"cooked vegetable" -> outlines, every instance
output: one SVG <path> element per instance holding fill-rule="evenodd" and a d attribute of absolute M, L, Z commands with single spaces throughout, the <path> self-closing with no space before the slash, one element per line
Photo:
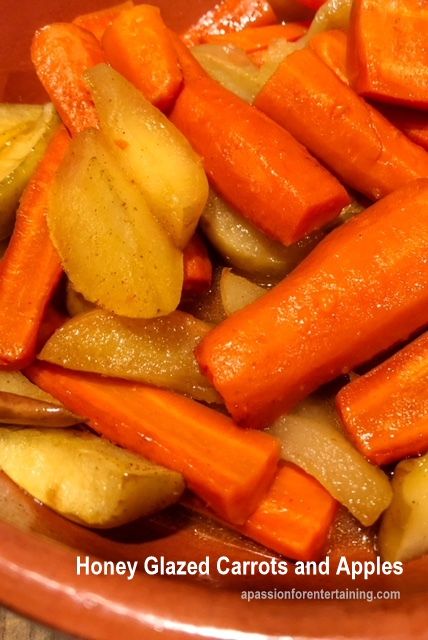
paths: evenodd
<path fill-rule="evenodd" d="M 83 76 L 85 70 L 104 61 L 104 55 L 99 43 L 93 34 L 73 24 L 61 23 L 56 23 L 47 26 L 37 31 L 33 39 L 31 51 L 32 62 L 39 78 L 67 128 L 73 135 L 85 129 L 98 126 L 98 121 L 89 90 L 84 81 Z"/>
<path fill-rule="evenodd" d="M 403 461 L 396 467 L 392 484 L 394 495 L 392 503 L 384 516 L 379 534 L 379 547 L 383 559 L 389 561 L 407 561 L 428 553 L 428 455 L 420 458 Z"/>
<path fill-rule="evenodd" d="M 182 75 L 174 48 L 171 42 L 168 30 L 162 19 L 159 8 L 148 4 L 142 4 L 122 12 L 107 29 L 102 39 L 102 44 L 106 57 L 106 61 L 133 84 L 138 89 L 142 91 L 146 98 L 160 109 L 165 110 L 171 108 L 180 90 L 182 82 Z"/>
<path fill-rule="evenodd" d="M 367 458 L 377 464 L 388 464 L 404 457 L 417 455 L 428 451 L 428 408 L 426 398 L 428 379 L 428 333 L 424 335 L 364 375 L 358 378 L 343 388 L 337 397 L 337 405 L 346 429 L 357 447 Z"/>
<path fill-rule="evenodd" d="M 88 300 L 120 315 L 141 318 L 167 314 L 176 309 L 180 300 L 183 281 L 182 253 L 175 247 L 164 229 L 150 211 L 140 190 L 125 174 L 105 146 L 101 133 L 95 130 L 86 130 L 72 142 L 69 152 L 57 173 L 47 217 L 50 233 L 64 268 L 75 289 Z"/>
<path fill-rule="evenodd" d="M 76 291 L 70 281 L 67 281 L 66 300 L 66 304 L 67 310 L 70 316 L 74 316 L 80 314 L 90 311 L 95 308 L 94 304 L 86 300 L 83 295 Z"/>
<path fill-rule="evenodd" d="M 349 185 L 372 199 L 378 199 L 415 179 L 428 176 L 428 154 L 412 142 L 348 87 L 309 49 L 304 49 L 291 55 L 282 63 L 257 97 L 255 103 L 257 107 L 284 127 Z M 337 143 L 339 135 L 341 142 Z"/>
<path fill-rule="evenodd" d="M 178 99 L 171 116 L 173 121 L 185 134 L 198 152 L 204 156 L 206 170 L 215 188 L 248 219 L 270 236 L 286 244 L 291 244 L 335 217 L 349 201 L 349 196 L 337 180 L 322 167 L 285 131 L 256 110 L 226 90 L 207 76 L 190 52 L 183 46 L 176 44 L 185 79 L 185 87 Z M 219 131 L 223 132 L 221 136 L 215 135 Z"/>
<path fill-rule="evenodd" d="M 3 311 L 0 315 L 0 362 L 1 366 L 12 365 L 16 368 L 30 362 L 35 356 L 37 337 L 45 309 L 53 294 L 61 275 L 61 266 L 56 252 L 51 242 L 45 218 L 45 214 L 52 185 L 59 166 L 67 151 L 70 138 L 62 126 L 51 141 L 43 158 L 28 185 L 19 206 L 15 228 L 13 235 L 1 264 L 2 276 L 0 280 L 0 307 Z"/>
<path fill-rule="evenodd" d="M 184 488 L 184 484 L 181 475 L 158 466 L 133 453 L 124 450 L 99 437 L 84 432 L 67 430 L 10 429 L 0 428 L 0 468 L 16 483 L 37 499 L 69 519 L 91 527 L 107 528 L 116 527 L 160 510 L 179 500 Z"/>
<path fill-rule="evenodd" d="M 235 524 L 242 524 L 254 510 L 272 481 L 280 449 L 277 440 L 267 434 L 252 430 L 244 431 L 235 426 L 230 418 L 192 400 L 173 393 L 132 382 L 112 380 L 66 370 L 39 362 L 26 371 L 32 381 L 64 403 L 68 409 L 86 417 L 91 428 L 120 445 L 145 456 L 157 463 L 182 473 L 190 489 L 206 501 L 217 514 Z"/>
<path fill-rule="evenodd" d="M 26 185 L 41 159 L 53 134 L 59 123 L 57 116 L 51 104 L 47 104 L 43 106 L 0 104 L 0 239 L 4 239 L 10 235 L 13 229 L 14 219 L 19 200 Z"/>
<path fill-rule="evenodd" d="M 352 0 L 329 0 L 323 3 L 317 2 L 319 9 L 311 23 L 307 36 L 308 41 L 309 40 L 316 35 L 325 31 L 336 29 L 347 30 L 349 26 L 352 3 Z"/>
<path fill-rule="evenodd" d="M 39 356 L 40 359 L 74 370 L 97 373 L 108 376 L 143 382 L 187 394 L 197 399 L 209 402 L 220 402 L 219 397 L 199 370 L 194 354 L 195 347 L 211 328 L 211 326 L 185 313 L 177 311 L 167 316 L 151 320 L 136 320 L 125 318 L 120 318 L 100 309 L 95 309 L 84 314 L 80 314 L 66 323 L 49 339 Z"/>
<path fill-rule="evenodd" d="M 259 69 L 251 60 L 247 54 L 240 49 L 233 46 L 225 46 L 209 44 L 204 44 L 192 47 L 192 53 L 204 69 L 209 76 L 218 82 L 224 87 L 245 101 L 251 103 L 262 87 L 263 83 Z"/>
<path fill-rule="evenodd" d="M 294 268 L 310 251 L 322 237 L 322 232 L 315 233 L 288 247 L 270 239 L 236 211 L 232 206 L 211 190 L 207 205 L 201 217 L 201 227 L 213 245 L 231 265 L 244 272 L 257 276 L 284 276 Z"/>
<path fill-rule="evenodd" d="M 297 0 L 302 4 L 312 9 L 318 9 L 323 5 L 325 0 Z"/>
<path fill-rule="evenodd" d="M 426 306 L 428 302 L 428 263 L 420 258 L 428 249 L 428 180 L 419 180 L 388 196 L 328 235 L 290 275 L 261 299 L 233 315 L 208 334 L 196 351 L 202 369 L 222 396 L 234 418 L 241 423 L 253 426 L 265 426 L 324 383 L 342 374 L 407 337 L 426 323 Z"/>
<path fill-rule="evenodd" d="M 10 371 L 0 370 L 0 392 L 17 395 L 36 400 L 53 405 L 61 406 L 55 398 L 32 383 L 19 371 Z"/>
<path fill-rule="evenodd" d="M 346 35 L 343 31 L 335 30 L 322 33 L 311 39 L 309 46 L 336 74 L 344 83 L 349 84 L 347 64 L 347 44 L 348 40 Z M 428 151 L 428 116 L 423 112 L 387 105 L 377 104 L 377 108 L 383 116 L 404 133 L 408 138 Z"/>
<path fill-rule="evenodd" d="M 116 158 L 126 173 L 138 184 L 151 210 L 171 236 L 176 246 L 183 248 L 189 241 L 194 232 L 208 196 L 208 184 L 201 161 L 185 138 L 167 118 L 144 98 L 141 93 L 115 71 L 106 65 L 101 65 L 88 72 L 87 76 L 100 120 L 101 129 Z"/>
<path fill-rule="evenodd" d="M 349 63 L 351 84 L 358 93 L 367 97 L 385 102 L 402 104 L 423 109 L 428 109 L 428 59 L 426 45 L 426 35 L 428 27 L 428 7 L 426 3 L 412 0 L 353 0 L 349 36 Z"/>
<path fill-rule="evenodd" d="M 240 31 L 244 29 L 248 26 L 252 27 L 269 25 L 277 22 L 276 16 L 267 0 L 221 0 L 216 6 L 201 17 L 196 24 L 192 25 L 182 36 L 187 45 L 193 45 L 205 42 L 207 36 L 215 34 L 221 34 L 229 32 Z"/>
<path fill-rule="evenodd" d="M 367 528 L 363 526 L 351 515 L 347 509 L 340 507 L 330 531 L 326 555 L 330 556 L 331 564 L 336 567 L 344 555 L 347 559 L 348 563 L 355 561 L 363 562 L 368 561 L 376 562 L 377 553 L 376 542 L 376 527 Z"/>
<path fill-rule="evenodd" d="M 392 491 L 387 477 L 381 470 L 367 462 L 338 429 L 333 417 L 327 417 L 323 406 L 317 416 L 316 409 L 317 403 L 312 400 L 312 416 L 305 414 L 305 401 L 301 408 L 297 407 L 294 412 L 278 419 L 269 432 L 279 438 L 282 446 L 282 458 L 287 461 L 296 464 L 318 480 L 334 498 L 346 507 L 365 527 L 373 524 L 390 504 L 392 497 Z"/>
<path fill-rule="evenodd" d="M 307 29 L 302 23 L 293 22 L 286 24 L 271 25 L 263 27 L 246 28 L 242 31 L 220 34 L 208 35 L 206 38 L 206 43 L 220 45 L 232 45 L 239 48 L 247 53 L 266 48 L 273 42 L 279 39 L 283 39 L 291 42 L 297 40 L 305 34 Z"/>
<path fill-rule="evenodd" d="M 89 31 L 90 31 L 100 42 L 105 31 L 111 24 L 116 17 L 122 12 L 133 7 L 133 3 L 132 0 L 128 0 L 123 3 L 93 12 L 77 16 L 73 21 L 73 23 L 80 27 Z"/>
<path fill-rule="evenodd" d="M 82 419 L 72 414 L 62 407 L 48 403 L 14 394 L 0 391 L 0 423 L 11 425 L 28 425 L 44 427 L 64 427 L 76 425 L 82 421 Z"/>
<path fill-rule="evenodd" d="M 337 503 L 332 497 L 316 480 L 294 465 L 284 464 L 279 467 L 276 477 L 267 494 L 240 530 L 244 534 L 266 546 L 277 551 L 290 558 L 300 560 L 313 560 L 319 557 L 324 546 L 337 509 Z"/>
<path fill-rule="evenodd" d="M 346 33 L 340 30 L 331 30 L 322 32 L 311 39 L 309 43 L 310 48 L 345 84 L 349 84 L 346 61 L 347 53 L 347 37 Z"/>
<path fill-rule="evenodd" d="M 184 296 L 199 295 L 209 290 L 212 282 L 213 268 L 207 249 L 203 240 L 197 232 L 185 247 L 183 254 L 183 269 L 184 273 L 183 292 Z"/>
<path fill-rule="evenodd" d="M 221 297 L 224 310 L 228 316 L 250 304 L 265 294 L 266 290 L 243 277 L 236 275 L 229 269 L 223 269 L 220 282 Z"/>

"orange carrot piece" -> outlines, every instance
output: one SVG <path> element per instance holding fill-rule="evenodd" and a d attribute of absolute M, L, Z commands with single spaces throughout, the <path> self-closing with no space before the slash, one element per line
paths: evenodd
<path fill-rule="evenodd" d="M 309 44 L 310 48 L 328 65 L 345 84 L 349 84 L 346 59 L 347 57 L 347 36 L 343 31 L 333 30 L 321 33 L 312 38 Z M 428 114 L 409 109 L 379 104 L 376 107 L 382 115 L 414 142 L 418 144 L 428 151 Z"/>
<path fill-rule="evenodd" d="M 280 466 L 274 481 L 267 494 L 245 524 L 238 529 L 241 533 L 271 549 L 295 560 L 314 560 L 318 558 L 325 544 L 337 510 L 337 503 L 334 499 L 318 481 L 296 466 L 287 463 Z"/>
<path fill-rule="evenodd" d="M 182 36 L 187 45 L 194 45 L 206 42 L 207 36 L 215 34 L 222 34 L 242 30 L 249 26 L 254 27 L 260 27 L 278 23 L 277 18 L 270 4 L 265 0 L 222 0 L 214 9 L 210 10 L 199 19 L 197 23 L 191 26 Z"/>
<path fill-rule="evenodd" d="M 350 41 L 348 55 L 351 83 L 354 89 L 363 96 L 390 103 L 396 103 L 422 109 L 428 108 L 428 48 L 427 43 L 428 21 L 428 3 L 418 0 L 353 0 L 349 33 Z"/>
<path fill-rule="evenodd" d="M 158 7 L 147 5 L 139 5 L 120 14 L 106 31 L 103 37 L 102 42 L 107 61 L 119 72 L 131 82 L 154 104 L 162 110 L 168 110 L 174 102 L 180 90 L 182 83 L 182 75 L 174 48 L 171 42 L 168 30 L 163 21 Z"/>
<path fill-rule="evenodd" d="M 407 456 L 414 456 L 424 453 L 428 450 L 428 403 L 427 398 L 428 376 L 428 333 L 419 338 L 371 371 L 345 386 L 337 396 L 337 406 L 346 430 L 358 449 L 371 461 L 377 464 L 389 464 Z"/>
<path fill-rule="evenodd" d="M 73 135 L 89 127 L 97 127 L 98 121 L 93 102 L 83 77 L 84 72 L 89 68 L 104 61 L 104 55 L 100 45 L 94 35 L 74 24 L 54 23 L 43 28 L 36 32 L 32 42 L 31 53 L 32 60 L 39 78 L 67 128 Z"/>
<path fill-rule="evenodd" d="M 120 4 L 93 12 L 77 16 L 72 22 L 78 26 L 90 31 L 100 42 L 105 31 L 111 24 L 116 17 L 123 11 L 132 8 L 134 5 L 132 0 L 128 0 Z"/>
<path fill-rule="evenodd" d="M 183 293 L 185 296 L 190 295 L 199 295 L 209 290 L 212 282 L 213 270 L 211 261 L 205 244 L 199 234 L 196 233 L 185 248 L 183 255 L 184 278 L 183 285 Z"/>
<path fill-rule="evenodd" d="M 399 131 L 378 112 L 341 81 L 310 49 L 303 49 L 287 57 L 259 94 L 255 102 L 256 106 L 284 127 L 349 185 L 372 199 L 378 199 L 415 179 L 428 176 L 428 154 Z"/>
<path fill-rule="evenodd" d="M 341 184 L 318 163 L 289 133 L 206 75 L 188 49 L 181 44 L 177 49 L 185 80 L 185 87 L 178 98 L 171 115 L 172 121 L 185 135 L 199 154 L 204 158 L 207 174 L 218 191 L 246 217 L 267 234 L 285 244 L 291 244 L 335 217 L 349 201 L 349 196 Z"/>
<path fill-rule="evenodd" d="M 328 535 L 337 511 L 337 502 L 315 479 L 296 466 L 289 463 L 280 462 L 276 475 L 268 491 L 244 525 L 232 527 L 236 531 L 274 551 L 295 560 L 316 560 L 326 545 Z M 208 517 L 214 518 L 224 525 L 231 526 L 218 518 L 193 495 L 184 496 L 185 506 Z"/>
<path fill-rule="evenodd" d="M 267 48 L 270 44 L 276 40 L 281 39 L 292 42 L 300 38 L 307 32 L 307 28 L 303 24 L 295 22 L 282 25 L 271 25 L 263 27 L 247 28 L 242 31 L 223 34 L 207 35 L 206 42 L 210 44 L 227 45 L 233 45 L 242 49 L 248 53 Z"/>
<path fill-rule="evenodd" d="M 346 55 L 347 57 L 347 36 L 345 32 L 340 30 L 328 30 L 320 33 L 311 38 L 309 45 L 310 49 L 346 84 L 349 85 L 349 80 L 347 70 Z"/>
<path fill-rule="evenodd" d="M 234 419 L 242 424 L 253 427 L 265 426 L 320 386 L 405 339 L 427 323 L 428 287 L 428 261 L 424 259 L 428 251 L 428 179 L 420 179 L 386 197 L 327 236 L 287 278 L 257 301 L 233 315 L 212 330 L 198 346 L 196 354 L 201 368 L 224 399 Z"/>
<path fill-rule="evenodd" d="M 17 214 L 14 232 L 2 262 L 0 285 L 0 307 L 3 311 L 0 315 L 0 365 L 17 368 L 27 364 L 35 357 L 37 337 L 45 309 L 53 294 L 62 272 L 59 258 L 51 242 L 45 217 L 50 189 L 59 166 L 68 148 L 69 136 L 62 126 L 51 141 L 45 154 L 23 194 Z"/>
<path fill-rule="evenodd" d="M 218 515 L 233 523 L 242 524 L 254 510 L 273 480 L 279 453 L 279 442 L 265 433 L 240 430 L 230 418 L 190 399 L 171 392 L 139 384 L 70 371 L 42 363 L 36 363 L 25 372 L 33 382 L 86 418 L 90 427 L 112 441 L 167 467 L 182 473 L 189 487 L 212 507 Z"/>

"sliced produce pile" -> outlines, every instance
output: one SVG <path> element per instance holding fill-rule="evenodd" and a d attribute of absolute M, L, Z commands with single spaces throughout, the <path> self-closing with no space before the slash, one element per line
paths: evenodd
<path fill-rule="evenodd" d="M 428 553 L 428 336 L 428 162 L 428 61 L 427 10 L 414 1 L 372 0 L 223 0 L 184 33 L 172 33 L 156 6 L 128 2 L 38 29 L 30 47 L 34 68 L 51 101 L 44 105 L 0 105 L 0 397 L 0 468 L 16 483 L 51 509 L 86 527 L 112 528 L 152 514 L 180 501 L 291 560 L 315 560 L 329 549 L 329 540 L 344 539 L 343 522 L 359 536 L 358 553 L 372 559 L 374 538 L 384 560 L 406 561 Z"/>

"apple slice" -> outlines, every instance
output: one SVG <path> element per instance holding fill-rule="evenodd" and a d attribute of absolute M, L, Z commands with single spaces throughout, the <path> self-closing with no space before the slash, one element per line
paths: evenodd
<path fill-rule="evenodd" d="M 140 190 L 124 173 L 104 145 L 101 132 L 88 129 L 72 141 L 69 152 L 58 172 L 47 214 L 47 219 L 52 239 L 67 274 L 75 289 L 88 300 L 119 315 L 138 318 L 148 318 L 167 314 L 175 310 L 180 300 L 183 281 L 183 257 L 161 225 L 150 211 Z"/>
<path fill-rule="evenodd" d="M 99 117 L 101 129 L 116 158 L 130 178 L 134 179 L 141 190 L 151 210 L 170 235 L 177 247 L 184 248 L 194 232 L 208 197 L 208 184 L 201 160 L 181 132 L 129 82 L 108 65 L 103 64 L 90 69 L 86 75 Z"/>
<path fill-rule="evenodd" d="M 43 106 L 25 105 L 0 105 L 0 239 L 6 238 L 12 231 L 15 213 L 21 194 L 38 163 L 43 155 L 51 136 L 60 122 L 52 105 L 49 103 Z M 28 120 L 29 115 L 35 116 L 39 114 L 34 120 Z"/>

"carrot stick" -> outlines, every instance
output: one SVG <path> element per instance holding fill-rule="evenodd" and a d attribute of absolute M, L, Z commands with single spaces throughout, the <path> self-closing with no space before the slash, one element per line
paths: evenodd
<path fill-rule="evenodd" d="M 119 72 L 131 82 L 154 104 L 162 110 L 170 109 L 178 94 L 182 84 L 182 75 L 174 48 L 170 40 L 168 31 L 162 19 L 159 8 L 151 5 L 140 5 L 121 13 L 106 31 L 103 37 L 102 42 L 107 61 Z"/>
<path fill-rule="evenodd" d="M 424 453 L 428 450 L 428 408 L 427 397 L 428 375 L 428 333 L 422 336 L 377 367 L 344 387 L 337 396 L 337 407 L 349 435 L 359 450 L 371 461 L 377 464 L 388 464 L 409 456 L 414 456 Z"/>
<path fill-rule="evenodd" d="M 279 446 L 276 439 L 264 433 L 242 430 L 235 426 L 230 418 L 190 399 L 171 392 L 143 385 L 74 372 L 38 362 L 25 371 L 27 376 L 34 382 L 86 418 L 91 428 L 119 445 L 141 454 L 158 463 L 182 473 L 189 487 L 212 507 L 216 513 L 228 521 L 240 524 L 251 514 L 270 485 L 274 476 L 279 453 Z"/>
<path fill-rule="evenodd" d="M 77 16 L 72 22 L 76 25 L 91 32 L 100 42 L 106 29 L 110 26 L 113 21 L 121 12 L 134 6 L 132 0 L 128 0 L 120 4 L 93 12 Z"/>
<path fill-rule="evenodd" d="M 199 234 L 196 233 L 185 248 L 183 255 L 184 281 L 183 279 L 183 293 L 185 296 L 192 295 L 199 295 L 209 290 L 211 285 L 213 272 L 212 265 L 206 246 Z"/>
<path fill-rule="evenodd" d="M 303 24 L 295 22 L 282 25 L 271 25 L 263 27 L 247 28 L 242 31 L 222 34 L 207 35 L 206 42 L 210 44 L 227 45 L 233 45 L 242 49 L 248 53 L 267 48 L 274 40 L 283 39 L 292 42 L 305 35 L 307 29 Z"/>
<path fill-rule="evenodd" d="M 319 33 L 310 39 L 309 43 L 309 47 L 345 84 L 349 85 L 349 80 L 347 70 L 347 64 L 346 60 L 347 54 L 347 36 L 345 32 L 340 30 L 330 30 Z"/>
<path fill-rule="evenodd" d="M 316 54 L 344 83 L 349 84 L 347 65 L 347 36 L 343 31 L 337 30 L 323 32 L 313 37 L 308 45 Z M 428 114 L 421 112 L 387 105 L 377 104 L 377 108 L 383 116 L 415 143 L 428 150 Z"/>
<path fill-rule="evenodd" d="M 299 468 L 289 463 L 280 463 L 272 485 L 253 513 L 243 525 L 233 527 L 233 529 L 274 551 L 294 560 L 314 560 L 318 558 L 327 541 L 327 537 L 337 510 L 337 503 L 325 489 L 312 477 Z M 211 518 L 215 516 L 210 510 L 203 506 L 196 497 L 185 497 L 184 504 L 191 509 Z"/>
<path fill-rule="evenodd" d="M 378 199 L 415 179 L 428 176 L 428 154 L 412 142 L 347 86 L 309 48 L 296 52 L 285 59 L 257 97 L 255 103 L 258 108 L 283 126 L 350 186 L 372 199 Z"/>
<path fill-rule="evenodd" d="M 406 105 L 416 108 L 426 109 L 428 105 L 428 49 L 427 45 L 428 19 L 428 3 L 418 0 L 353 0 L 349 36 L 350 40 L 348 55 L 351 83 L 354 89 L 363 96 L 389 103 Z"/>
<path fill-rule="evenodd" d="M 277 18 L 270 4 L 265 0 L 222 0 L 215 8 L 209 11 L 200 18 L 197 23 L 191 26 L 182 36 L 187 45 L 193 45 L 205 42 L 208 35 L 219 34 L 242 30 L 249 26 L 254 27 L 259 27 L 277 23 Z"/>
<path fill-rule="evenodd" d="M 199 154 L 204 158 L 207 174 L 218 191 L 246 217 L 267 234 L 285 244 L 290 244 L 337 216 L 341 209 L 350 201 L 349 196 L 339 182 L 314 160 L 291 135 L 268 118 L 207 76 L 190 52 L 181 44 L 177 49 L 185 80 L 185 87 L 176 102 L 171 118 L 174 123 L 185 135 Z"/>
<path fill-rule="evenodd" d="M 104 56 L 100 45 L 93 34 L 73 24 L 56 23 L 47 26 L 37 31 L 33 39 L 31 50 L 32 60 L 39 78 L 67 128 L 73 135 L 89 127 L 97 127 L 98 121 L 94 106 L 89 90 L 84 82 L 83 75 L 88 68 L 104 61 Z"/>
<path fill-rule="evenodd" d="M 309 44 L 310 47 L 316 54 L 344 83 L 349 84 L 349 80 L 347 68 L 347 36 L 343 31 L 335 30 L 320 33 L 312 38 Z M 428 115 L 422 112 L 386 105 L 378 104 L 376 107 L 382 115 L 414 142 L 428 151 Z"/>
<path fill-rule="evenodd" d="M 239 531 L 248 537 L 286 556 L 296 560 L 313 560 L 318 558 L 324 546 L 337 509 L 337 503 L 327 491 L 312 477 L 307 474 L 301 469 L 291 464 L 282 464 L 279 469 L 273 483 L 265 497 L 243 526 L 239 527 Z"/>
<path fill-rule="evenodd" d="M 428 179 L 414 182 L 383 199 L 326 237 L 295 270 L 277 286 L 257 301 L 231 316 L 211 331 L 197 348 L 197 357 L 202 370 L 207 375 L 224 399 L 234 419 L 242 424 L 253 427 L 265 426 L 320 386 L 371 358 L 397 342 L 405 340 L 412 332 L 426 324 L 428 299 L 428 261 L 424 259 L 428 251 Z"/>
<path fill-rule="evenodd" d="M 0 365 L 18 368 L 30 362 L 35 356 L 37 337 L 45 309 L 53 294 L 62 272 L 59 259 L 50 239 L 45 216 L 51 186 L 59 166 L 68 148 L 69 136 L 62 126 L 52 139 L 44 156 L 23 195 L 17 214 L 14 232 L 2 262 L 0 285 L 0 307 L 3 311 L 0 315 Z"/>

